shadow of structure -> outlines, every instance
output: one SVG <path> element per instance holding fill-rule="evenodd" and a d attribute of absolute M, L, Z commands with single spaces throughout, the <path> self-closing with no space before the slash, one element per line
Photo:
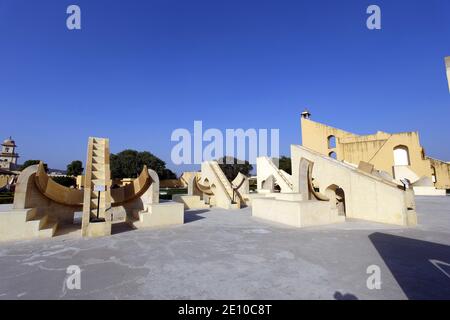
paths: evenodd
<path fill-rule="evenodd" d="M 357 296 L 354 295 L 349 293 L 342 294 L 341 292 L 337 291 L 334 294 L 334 299 L 337 300 L 358 300 Z"/>
<path fill-rule="evenodd" d="M 205 209 L 201 209 L 197 210 L 193 210 L 185 211 L 184 216 L 184 223 L 188 223 L 199 220 L 206 218 L 204 216 L 200 216 L 200 214 L 207 212 L 209 212 L 209 210 Z"/>
<path fill-rule="evenodd" d="M 79 235 L 77 234 L 81 233 L 81 224 L 65 224 L 58 227 L 56 231 L 55 236 L 58 236 L 72 234 Z"/>
<path fill-rule="evenodd" d="M 118 234 L 126 232 L 134 231 L 135 229 L 127 223 L 126 222 L 123 222 L 119 223 L 115 223 L 111 225 L 111 235 Z"/>
<path fill-rule="evenodd" d="M 422 300 L 437 299 L 450 299 L 450 246 L 436 243 L 408 238 L 381 233 L 374 233 L 368 236 L 371 241 L 405 294 L 410 299 L 418 299 Z"/>

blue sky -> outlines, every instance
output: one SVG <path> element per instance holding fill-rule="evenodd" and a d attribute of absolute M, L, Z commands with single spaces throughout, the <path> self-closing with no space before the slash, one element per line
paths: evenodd
<path fill-rule="evenodd" d="M 45 1 L 0 0 L 0 140 L 12 135 L 18 144 L 22 162 L 28 159 L 44 159 L 50 167 L 63 168 L 73 159 L 85 161 L 88 136 L 110 137 L 112 153 L 128 148 L 150 151 L 165 160 L 170 168 L 179 172 L 187 167 L 175 167 L 169 158 L 174 143 L 170 141 L 171 132 L 178 127 L 192 130 L 194 120 L 202 120 L 204 128 L 280 128 L 280 152 L 289 156 L 289 145 L 301 143 L 299 116 L 304 107 L 309 108 L 315 120 L 357 133 L 419 131 L 422 143 L 428 155 L 450 161 L 450 95 L 446 81 L 444 57 L 450 54 L 450 0 L 390 1 L 334 0 L 296 1 L 272 0 L 176 0 L 141 1 L 65 0 Z M 366 8 L 371 4 L 380 5 L 382 12 L 382 30 L 371 31 L 366 28 Z M 79 5 L 82 12 L 82 30 L 70 31 L 66 28 L 66 7 L 71 4 Z"/>

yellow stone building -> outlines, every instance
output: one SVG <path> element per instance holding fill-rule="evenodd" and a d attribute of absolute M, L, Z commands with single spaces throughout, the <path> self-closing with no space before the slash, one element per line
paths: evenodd
<path fill-rule="evenodd" d="M 398 180 L 408 178 L 413 185 L 424 186 L 433 186 L 437 189 L 450 189 L 450 163 L 439 160 L 426 156 L 424 149 L 420 143 L 418 132 L 408 132 L 392 134 L 380 131 L 370 135 L 359 135 L 310 120 L 310 112 L 304 111 L 301 118 L 302 146 L 336 159 L 357 165 L 362 161 L 372 164 L 378 170 L 388 173 L 393 179 Z"/>

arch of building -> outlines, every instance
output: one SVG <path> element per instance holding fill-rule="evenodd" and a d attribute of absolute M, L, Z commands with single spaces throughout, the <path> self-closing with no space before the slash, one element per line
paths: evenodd
<path fill-rule="evenodd" d="M 336 148 L 336 137 L 333 135 L 331 135 L 327 137 L 328 148 L 331 149 Z"/>
<path fill-rule="evenodd" d="M 345 206 L 345 192 L 342 188 L 335 184 L 332 184 L 325 189 L 325 195 L 330 199 L 330 203 L 331 207 L 337 209 L 339 215 L 344 216 L 345 216 L 346 211 Z"/>
<path fill-rule="evenodd" d="M 397 166 L 407 166 L 411 164 L 410 162 L 410 158 L 409 151 L 408 147 L 404 145 L 399 145 L 393 148 L 394 160 L 394 165 Z"/>

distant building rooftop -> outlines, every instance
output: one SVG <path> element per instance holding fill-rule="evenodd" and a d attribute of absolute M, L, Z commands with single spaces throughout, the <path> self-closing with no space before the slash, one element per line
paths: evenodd
<path fill-rule="evenodd" d="M 3 141 L 2 146 L 7 146 L 16 147 L 15 141 L 11 139 L 13 138 L 11 137 L 9 137 L 9 138 Z"/>

